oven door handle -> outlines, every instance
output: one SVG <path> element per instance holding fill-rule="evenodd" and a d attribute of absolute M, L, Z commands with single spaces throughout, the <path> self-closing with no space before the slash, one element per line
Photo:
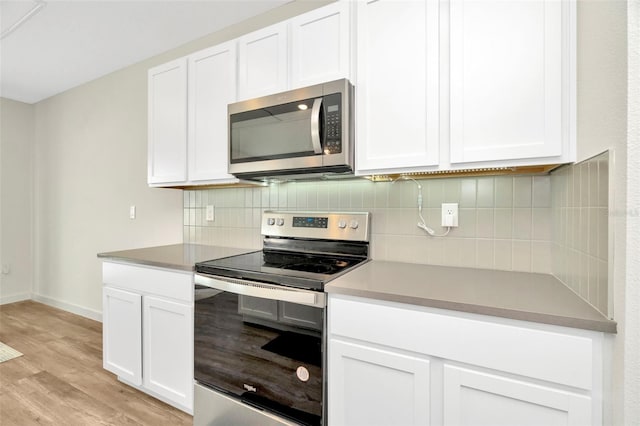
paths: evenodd
<path fill-rule="evenodd" d="M 252 282 L 236 279 L 224 277 L 205 276 L 198 274 L 194 274 L 194 283 L 211 288 L 236 294 L 255 297 L 272 300 L 288 302 L 318 307 L 326 307 L 326 295 L 322 292 L 309 291 L 261 283 Z"/>

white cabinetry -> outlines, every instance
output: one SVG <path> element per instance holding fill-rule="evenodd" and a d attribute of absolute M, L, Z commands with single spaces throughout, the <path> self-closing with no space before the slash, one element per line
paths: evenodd
<path fill-rule="evenodd" d="M 539 424 L 586 425 L 602 424 L 603 358 L 603 333 L 483 316 L 330 294 L 328 310 L 328 397 L 329 423 L 333 425 L 384 424 L 389 415 L 407 420 L 401 424 L 490 425 Z"/>
<path fill-rule="evenodd" d="M 228 142 L 227 105 L 236 101 L 236 43 L 228 42 L 196 53 L 188 57 L 189 120 L 188 137 L 188 179 L 190 184 L 209 183 L 232 183 L 238 181 L 233 176 L 227 173 L 228 163 Z"/>
<path fill-rule="evenodd" d="M 227 104 L 236 100 L 236 56 L 235 41 L 210 48 L 172 62 L 150 69 L 148 75 L 149 120 L 148 173 L 149 186 L 178 186 L 238 182 L 235 178 L 227 173 Z"/>
<path fill-rule="evenodd" d="M 152 296 L 145 296 L 143 303 L 143 340 L 144 344 L 143 377 L 143 383 L 144 387 L 188 409 L 192 408 L 193 353 L 191 348 L 193 344 L 193 308 L 188 304 Z"/>
<path fill-rule="evenodd" d="M 330 387 L 329 424 L 361 426 L 378 425 L 430 425 L 430 361 L 424 357 L 403 354 L 390 348 L 383 349 L 369 345 L 338 340 L 332 340 L 330 344 L 329 383 Z"/>
<path fill-rule="evenodd" d="M 153 186 L 157 184 L 185 182 L 187 178 L 186 168 L 187 154 L 187 62 L 184 57 L 166 64 L 150 69 L 148 73 L 148 183 Z"/>
<path fill-rule="evenodd" d="M 288 27 L 286 21 L 262 29 L 238 38 L 238 45 L 239 57 L 238 64 L 239 68 L 238 73 L 238 97 L 242 100 L 280 92 L 287 89 L 288 81 Z"/>
<path fill-rule="evenodd" d="M 107 262 L 103 262 L 103 367 L 116 374 L 120 380 L 189 413 L 193 410 L 193 288 L 192 273 Z"/>
<path fill-rule="evenodd" d="M 103 364 L 104 368 L 114 373 L 120 377 L 136 385 L 142 385 L 142 321 L 142 295 L 114 288 L 106 287 L 103 290 Z"/>
<path fill-rule="evenodd" d="M 357 2 L 357 121 L 356 174 L 416 172 L 565 163 L 575 160 L 575 1 L 540 0 L 508 2 L 491 0 L 405 1 L 378 0 Z"/>
<path fill-rule="evenodd" d="M 572 89 L 569 76 L 573 64 L 568 36 L 570 13 L 568 1 L 544 0 L 508 2 L 489 0 L 451 0 L 450 18 L 450 119 L 451 163 L 553 157 L 556 162 L 571 159 L 562 155 L 569 150 L 570 131 L 569 126 L 570 101 Z"/>
<path fill-rule="evenodd" d="M 349 1 L 339 1 L 294 18 L 290 20 L 291 32 L 291 69 L 290 88 L 293 89 L 344 78 L 349 78 L 352 58 Z"/>
<path fill-rule="evenodd" d="M 239 65 L 238 96 L 241 100 L 262 96 L 342 78 L 350 78 L 352 42 L 350 19 L 350 1 L 339 1 L 238 38 Z"/>
<path fill-rule="evenodd" d="M 546 426 L 585 425 L 593 424 L 591 416 L 591 398 L 564 390 L 523 380 L 518 380 L 475 370 L 445 364 L 443 393 L 444 405 L 444 425 L 484 425 L 507 426 L 515 424 L 526 426 L 548 425 Z"/>
<path fill-rule="evenodd" d="M 357 173 L 365 174 L 410 168 L 423 168 L 427 166 L 437 166 L 439 159 L 439 26 L 439 1 L 404 1 L 381 0 L 357 2 L 357 19 L 356 158 Z"/>

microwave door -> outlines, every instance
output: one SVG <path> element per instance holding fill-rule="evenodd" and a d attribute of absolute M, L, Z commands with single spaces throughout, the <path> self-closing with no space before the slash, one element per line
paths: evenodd
<path fill-rule="evenodd" d="M 312 98 L 281 105 L 261 108 L 231 115 L 230 159 L 232 164 L 253 163 L 283 159 L 291 159 L 321 155 L 323 150 L 322 143 L 322 98 Z"/>

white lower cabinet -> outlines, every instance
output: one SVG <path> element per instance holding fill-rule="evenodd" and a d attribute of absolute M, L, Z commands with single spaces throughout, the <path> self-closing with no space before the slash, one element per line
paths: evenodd
<path fill-rule="evenodd" d="M 142 295 L 114 288 L 104 287 L 103 292 L 103 362 L 104 368 L 116 374 L 120 377 L 136 385 L 142 385 L 142 354 L 141 307 Z"/>
<path fill-rule="evenodd" d="M 445 365 L 444 370 L 443 396 L 444 408 L 444 425 L 479 425 L 508 426 L 513 425 L 528 426 L 544 425 L 548 426 L 575 425 L 593 425 L 591 414 L 592 399 L 587 396 L 522 380 L 518 380 L 455 366 Z"/>
<path fill-rule="evenodd" d="M 603 333 L 381 301 L 330 294 L 328 309 L 328 417 L 330 426 L 354 425 L 598 425 L 603 423 L 603 370 L 604 338 Z"/>
<path fill-rule="evenodd" d="M 330 344 L 329 379 L 329 425 L 369 426 L 376 425 L 429 425 L 430 385 L 430 360 L 419 357 L 402 354 L 388 348 L 383 349 L 362 344 L 332 339 Z"/>
<path fill-rule="evenodd" d="M 192 407 L 193 391 L 193 354 L 192 350 L 193 342 L 193 310 L 191 306 L 183 303 L 175 302 L 152 296 L 146 296 L 143 301 L 143 359 L 143 385 L 147 388 L 168 399 L 186 407 Z"/>
<path fill-rule="evenodd" d="M 103 367 L 116 374 L 119 379 L 188 413 L 193 412 L 193 284 L 192 273 L 107 262 L 103 262 Z"/>

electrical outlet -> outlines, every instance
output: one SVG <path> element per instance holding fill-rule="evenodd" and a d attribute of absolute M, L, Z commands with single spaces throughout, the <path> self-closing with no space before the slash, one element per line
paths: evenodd
<path fill-rule="evenodd" d="M 213 205 L 207 205 L 206 208 L 206 221 L 213 221 L 215 220 L 214 207 Z"/>
<path fill-rule="evenodd" d="M 442 203 L 442 222 L 441 227 L 458 227 L 458 203 Z"/>

